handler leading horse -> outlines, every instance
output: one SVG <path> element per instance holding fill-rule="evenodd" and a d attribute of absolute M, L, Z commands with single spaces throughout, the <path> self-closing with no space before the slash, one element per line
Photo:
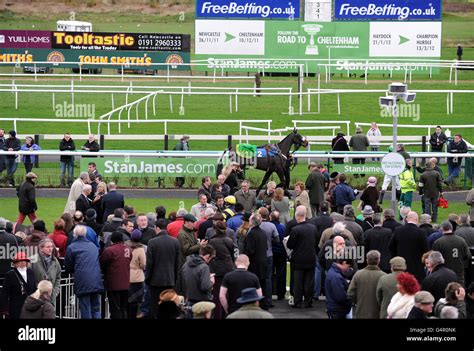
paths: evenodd
<path fill-rule="evenodd" d="M 307 147 L 308 143 L 307 139 L 299 134 L 296 128 L 293 131 L 277 144 L 268 144 L 256 147 L 248 144 L 239 145 L 227 149 L 220 158 L 217 169 L 219 175 L 220 174 L 224 157 L 228 154 L 229 160 L 238 162 L 243 170 L 250 165 L 255 168 L 266 172 L 264 177 L 260 185 L 257 190 L 257 195 L 274 172 L 276 172 L 281 182 L 278 186 L 288 190 L 290 182 L 290 167 L 293 162 L 292 157 L 292 153 L 298 150 L 302 146 Z M 290 151 L 294 145 L 294 151 Z"/>

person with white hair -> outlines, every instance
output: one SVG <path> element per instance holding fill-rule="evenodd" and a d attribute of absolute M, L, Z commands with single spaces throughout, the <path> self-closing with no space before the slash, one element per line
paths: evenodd
<path fill-rule="evenodd" d="M 38 283 L 37 290 L 31 295 L 27 297 L 21 311 L 20 319 L 56 319 L 55 309 L 51 302 L 53 287 L 52 283 L 48 280 L 43 280 Z"/>
<path fill-rule="evenodd" d="M 89 184 L 90 181 L 89 176 L 87 172 L 82 172 L 79 177 L 75 180 L 71 187 L 69 194 L 64 211 L 64 213 L 70 213 L 72 216 L 76 210 L 76 201 L 82 193 L 84 185 Z"/>
<path fill-rule="evenodd" d="M 458 319 L 459 317 L 459 313 L 458 309 L 454 306 L 446 306 L 441 310 L 440 315 L 440 319 Z"/>
<path fill-rule="evenodd" d="M 430 292 L 435 298 L 435 302 L 444 297 L 444 292 L 446 287 L 450 282 L 457 281 L 457 277 L 455 272 L 444 265 L 445 261 L 443 255 L 438 251 L 431 251 L 428 257 L 427 262 L 427 266 L 429 271 L 429 275 L 422 281 L 422 289 Z"/>
<path fill-rule="evenodd" d="M 293 308 L 301 308 L 304 300 L 304 306 L 308 308 L 312 307 L 312 300 L 314 289 L 314 283 L 316 263 L 316 252 L 318 240 L 316 227 L 312 224 L 306 221 L 306 207 L 301 205 L 296 208 L 295 214 L 295 218 L 298 224 L 292 228 L 287 244 L 288 248 L 293 250 L 292 255 L 290 260 L 292 264 L 294 279 L 294 301 Z"/>
<path fill-rule="evenodd" d="M 420 223 L 419 228 L 423 229 L 426 231 L 427 235 L 428 236 L 435 232 L 436 231 L 431 223 L 431 216 L 427 214 L 421 214 L 420 219 Z"/>
<path fill-rule="evenodd" d="M 92 186 L 89 184 L 85 184 L 83 187 L 81 195 L 76 199 L 76 205 L 75 203 L 76 211 L 80 211 L 85 216 L 87 210 L 91 208 L 92 204 L 92 203 L 89 197 L 92 191 Z"/>
<path fill-rule="evenodd" d="M 356 246 L 356 241 L 353 235 L 350 231 L 346 229 L 346 225 L 343 222 L 343 216 L 335 213 L 330 214 L 334 221 L 334 225 L 330 228 L 325 229 L 322 233 L 318 245 L 321 249 L 329 239 L 335 235 L 340 235 L 349 240 L 352 245 Z"/>
<path fill-rule="evenodd" d="M 79 306 L 82 319 L 101 319 L 100 300 L 100 294 L 104 292 L 104 288 L 99 261 L 99 249 L 95 244 L 86 239 L 87 229 L 84 225 L 76 225 L 73 232 L 75 239 L 67 248 L 65 260 L 65 265 L 66 271 L 74 275 L 74 294 L 79 298 Z"/>
<path fill-rule="evenodd" d="M 53 253 L 55 246 L 53 240 L 49 238 L 45 238 L 39 242 L 39 252 L 31 257 L 31 268 L 34 272 L 36 281 L 49 280 L 52 284 L 53 289 L 50 298 L 52 305 L 55 306 L 56 298 L 59 294 L 60 290 L 61 270 L 61 266 L 58 260 Z"/>
<path fill-rule="evenodd" d="M 88 139 L 81 148 L 83 150 L 91 152 L 97 152 L 100 150 L 100 146 L 97 142 L 94 135 L 92 134 L 91 133 L 88 137 Z M 85 157 L 87 156 L 82 156 Z"/>

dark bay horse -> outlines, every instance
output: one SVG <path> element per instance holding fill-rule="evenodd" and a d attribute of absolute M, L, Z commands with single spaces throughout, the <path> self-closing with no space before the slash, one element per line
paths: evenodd
<path fill-rule="evenodd" d="M 308 143 L 307 139 L 299 134 L 296 128 L 277 144 L 268 144 L 257 147 L 256 154 L 252 157 L 243 157 L 236 152 L 236 147 L 232 147 L 224 151 L 218 163 L 217 172 L 219 176 L 223 167 L 224 158 L 227 156 L 229 161 L 239 163 L 242 169 L 249 167 L 253 167 L 266 172 L 264 177 L 260 185 L 257 189 L 257 195 L 263 187 L 264 187 L 271 175 L 276 172 L 280 180 L 278 186 L 288 190 L 290 182 L 290 167 L 293 161 L 291 148 L 294 146 L 294 152 L 298 150 L 301 146 L 307 147 Z"/>

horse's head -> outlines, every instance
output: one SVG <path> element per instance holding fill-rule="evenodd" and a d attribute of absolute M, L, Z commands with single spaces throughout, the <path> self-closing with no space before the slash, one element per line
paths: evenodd
<path fill-rule="evenodd" d="M 306 137 L 305 137 L 298 133 L 298 132 L 296 128 L 294 128 L 293 133 L 293 144 L 295 145 L 296 149 L 302 146 L 305 147 L 307 147 L 309 143 Z"/>

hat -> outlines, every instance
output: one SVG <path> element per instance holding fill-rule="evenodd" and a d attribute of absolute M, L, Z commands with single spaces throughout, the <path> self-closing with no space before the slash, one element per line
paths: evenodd
<path fill-rule="evenodd" d="M 138 229 L 134 229 L 131 233 L 131 237 L 130 235 L 131 241 L 138 242 L 141 240 L 142 236 L 142 232 Z"/>
<path fill-rule="evenodd" d="M 310 169 L 314 167 L 317 167 L 317 164 L 314 162 L 310 162 L 308 166 L 308 169 Z"/>
<path fill-rule="evenodd" d="M 236 200 L 235 196 L 231 195 L 230 195 L 226 197 L 225 196 L 224 200 L 227 204 L 228 203 L 232 205 L 235 205 L 236 204 Z"/>
<path fill-rule="evenodd" d="M 212 220 L 217 221 L 223 221 L 224 219 L 224 217 L 222 213 L 221 212 L 217 212 L 213 215 Z"/>
<path fill-rule="evenodd" d="M 330 175 L 330 179 L 333 180 L 340 174 L 337 172 L 332 172 Z"/>
<path fill-rule="evenodd" d="M 42 220 L 38 220 L 34 222 L 33 226 L 34 230 L 41 231 L 41 232 L 45 232 L 46 228 L 45 222 Z"/>
<path fill-rule="evenodd" d="M 377 178 L 374 176 L 370 176 L 368 179 L 367 185 L 370 186 L 375 186 L 377 183 Z"/>
<path fill-rule="evenodd" d="M 182 300 L 184 297 L 179 295 L 172 289 L 166 289 L 161 292 L 159 298 L 160 299 L 160 303 L 162 302 L 166 302 L 170 301 L 175 303 L 176 304 L 180 304 Z"/>
<path fill-rule="evenodd" d="M 12 260 L 13 263 L 15 263 L 23 261 L 30 262 L 30 260 L 27 256 L 25 252 L 18 252 L 14 257 Z"/>
<path fill-rule="evenodd" d="M 394 257 L 390 260 L 390 264 L 393 270 L 406 270 L 407 266 L 406 265 L 406 261 L 403 257 L 397 256 L 395 257 Z"/>
<path fill-rule="evenodd" d="M 195 222 L 197 221 L 197 218 L 193 215 L 188 213 L 183 216 L 184 221 L 188 221 Z"/>
<path fill-rule="evenodd" d="M 124 241 L 123 234 L 120 232 L 116 231 L 112 233 L 111 238 L 111 242 L 114 243 L 122 242 Z"/>
<path fill-rule="evenodd" d="M 257 289 L 255 288 L 245 288 L 247 289 L 243 289 L 241 293 L 241 297 L 236 300 L 238 303 L 243 304 L 258 301 L 264 298 L 263 296 L 259 296 L 257 293 Z"/>
<path fill-rule="evenodd" d="M 17 135 L 16 131 L 12 130 L 11 131 L 10 130 L 8 134 L 12 136 L 12 137 L 16 137 L 16 133 Z"/>
<path fill-rule="evenodd" d="M 432 304 L 435 300 L 433 296 L 430 292 L 426 291 L 420 291 L 416 293 L 414 297 L 415 303 L 428 304 Z"/>
<path fill-rule="evenodd" d="M 179 139 L 182 141 L 191 139 L 190 138 L 190 136 L 186 135 L 184 135 Z"/>
<path fill-rule="evenodd" d="M 216 306 L 213 302 L 207 301 L 200 301 L 192 306 L 192 311 L 194 315 L 203 315 L 213 310 Z"/>
<path fill-rule="evenodd" d="M 36 174 L 32 172 L 28 172 L 26 175 L 26 178 L 31 178 L 29 179 L 38 178 Z"/>
<path fill-rule="evenodd" d="M 92 220 L 96 218 L 97 217 L 97 213 L 96 213 L 95 209 L 94 209 L 91 208 L 86 211 L 85 215 L 87 219 L 92 219 Z"/>
<path fill-rule="evenodd" d="M 359 126 L 357 126 L 356 129 L 356 133 L 361 133 L 362 132 L 362 128 Z"/>
<path fill-rule="evenodd" d="M 244 222 L 248 222 L 252 214 L 250 213 L 252 212 L 245 212 L 242 218 L 242 219 Z"/>
<path fill-rule="evenodd" d="M 337 132 L 337 136 L 345 136 L 345 135 L 342 130 L 338 130 Z"/>
<path fill-rule="evenodd" d="M 373 215 L 374 213 L 374 211 L 370 205 L 366 205 L 365 207 L 364 205 L 364 208 L 362 212 L 363 215 Z"/>

